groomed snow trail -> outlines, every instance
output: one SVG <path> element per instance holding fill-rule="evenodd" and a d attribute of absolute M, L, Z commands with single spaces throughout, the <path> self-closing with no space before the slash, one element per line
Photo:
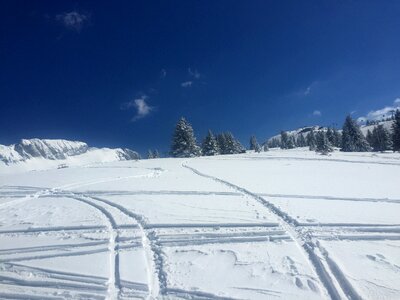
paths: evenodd
<path fill-rule="evenodd" d="M 182 166 L 199 176 L 213 180 L 222 184 L 238 192 L 259 202 L 278 218 L 282 227 L 286 231 L 296 244 L 298 248 L 306 259 L 310 266 L 314 271 L 316 276 L 326 291 L 326 295 L 335 300 L 344 298 L 353 299 L 362 299 L 356 291 L 351 285 L 348 280 L 343 281 L 345 278 L 337 266 L 329 256 L 326 250 L 322 252 L 320 247 L 318 247 L 317 242 L 313 240 L 310 234 L 304 233 L 299 230 L 298 222 L 277 207 L 260 196 L 251 192 L 244 188 L 236 185 L 225 180 L 203 173 L 187 164 L 187 162 L 183 162 Z M 334 265 L 335 269 L 331 269 Z"/>

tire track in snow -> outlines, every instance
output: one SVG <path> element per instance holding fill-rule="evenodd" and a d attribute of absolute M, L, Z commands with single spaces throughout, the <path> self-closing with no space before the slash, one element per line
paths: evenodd
<path fill-rule="evenodd" d="M 99 209 L 106 215 L 110 217 L 110 222 L 114 229 L 118 227 L 110 212 L 103 207 L 92 202 L 97 201 L 113 207 L 137 223 L 142 236 L 142 245 L 144 250 L 148 273 L 149 295 L 150 299 L 156 299 L 161 292 L 162 295 L 166 287 L 166 274 L 163 270 L 163 259 L 160 246 L 158 244 L 155 235 L 151 232 L 149 233 L 146 229 L 146 222 L 142 216 L 134 213 L 121 205 L 115 203 L 98 197 L 92 197 L 78 193 L 69 192 L 69 196 L 66 192 L 64 195 L 74 199 L 79 201 L 80 200 L 94 206 Z M 114 281 L 120 279 L 118 261 L 119 263 L 119 257 L 117 252 L 114 261 L 117 261 L 114 265 L 115 269 L 114 276 Z M 116 244 L 118 240 L 116 236 L 115 250 L 119 250 Z M 118 290 L 121 291 L 121 285 L 118 281 Z"/>
<path fill-rule="evenodd" d="M 145 254 L 146 264 L 147 264 L 149 289 L 149 295 L 150 299 L 156 299 L 160 294 L 164 294 L 166 287 L 166 274 L 163 269 L 164 260 L 162 255 L 161 248 L 158 244 L 157 239 L 154 232 L 148 232 L 147 225 L 143 216 L 136 214 L 122 206 L 118 204 L 101 198 L 95 197 L 91 197 L 91 199 L 102 202 L 106 204 L 119 210 L 119 211 L 135 221 L 139 225 L 139 229 L 141 233 L 142 237 L 142 243 Z"/>
<path fill-rule="evenodd" d="M 119 293 L 120 288 L 119 275 L 119 260 L 117 250 L 117 243 L 118 237 L 117 224 L 112 214 L 103 207 L 97 204 L 96 204 L 82 196 L 71 193 L 70 198 L 87 204 L 95 208 L 101 212 L 105 216 L 107 220 L 107 226 L 110 233 L 109 244 L 110 268 L 110 272 L 108 284 L 108 299 L 116 299 Z"/>
<path fill-rule="evenodd" d="M 298 231 L 298 222 L 277 207 L 260 196 L 251 192 L 246 189 L 224 180 L 210 175 L 205 174 L 192 167 L 189 166 L 184 162 L 182 166 L 197 175 L 206 178 L 216 181 L 255 200 L 264 206 L 280 220 L 280 224 L 288 233 L 296 244 L 303 255 L 307 260 L 327 292 L 332 299 L 338 299 L 343 298 L 339 295 L 345 295 L 350 299 L 360 299 L 360 296 L 347 280 L 344 285 L 344 281 L 336 277 L 341 274 L 341 272 L 338 267 L 334 270 L 332 270 L 332 258 L 328 263 L 329 267 L 328 271 L 320 259 L 328 260 L 326 256 L 322 257 L 317 255 L 314 251 L 317 246 L 315 242 L 311 239 L 311 235 L 305 234 Z M 336 280 L 338 284 L 334 284 Z"/>

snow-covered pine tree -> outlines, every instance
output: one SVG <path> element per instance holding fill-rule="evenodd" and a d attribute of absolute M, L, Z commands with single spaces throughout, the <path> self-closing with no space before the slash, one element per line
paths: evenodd
<path fill-rule="evenodd" d="M 376 127 L 373 130 L 371 139 L 372 143 L 370 143 L 374 151 L 383 151 L 390 150 L 392 147 L 392 143 L 391 139 L 390 134 L 387 129 L 384 128 L 382 124 L 381 124 Z"/>
<path fill-rule="evenodd" d="M 279 148 L 281 145 L 281 143 L 279 139 L 277 138 L 273 138 L 271 139 L 266 143 L 268 143 L 268 147 L 271 148 Z"/>
<path fill-rule="evenodd" d="M 236 154 L 244 152 L 245 150 L 244 148 L 239 141 L 235 139 L 235 138 L 231 132 L 226 132 L 225 134 L 226 144 L 226 148 L 227 154 Z"/>
<path fill-rule="evenodd" d="M 281 131 L 280 138 L 281 136 L 280 148 L 283 149 L 288 149 L 289 137 L 288 133 L 285 131 Z"/>
<path fill-rule="evenodd" d="M 224 133 L 221 133 L 217 135 L 217 142 L 220 153 L 221 154 L 228 154 L 227 144 L 226 137 Z"/>
<path fill-rule="evenodd" d="M 310 151 L 314 151 L 316 147 L 316 140 L 315 136 L 314 131 L 312 128 L 311 130 L 308 134 L 306 138 L 307 142 L 307 146 L 308 146 Z"/>
<path fill-rule="evenodd" d="M 315 149 L 317 153 L 322 153 L 320 154 L 326 155 L 330 152 L 334 151 L 333 150 L 332 146 L 327 137 L 327 134 L 323 131 L 319 131 L 316 135 L 316 149 Z"/>
<path fill-rule="evenodd" d="M 372 132 L 368 129 L 367 131 L 366 138 L 367 142 L 373 147 L 374 142 L 373 137 L 373 136 Z"/>
<path fill-rule="evenodd" d="M 171 147 L 171 155 L 174 157 L 190 157 L 199 156 L 201 153 L 200 148 L 197 144 L 191 124 L 182 117 L 176 125 Z"/>
<path fill-rule="evenodd" d="M 335 141 L 333 145 L 334 146 L 340 148 L 341 148 L 341 144 L 342 136 L 340 132 L 335 128 L 334 127 L 333 132 L 335 137 Z"/>
<path fill-rule="evenodd" d="M 148 150 L 147 159 L 153 159 L 154 158 L 152 150 L 148 149 L 150 150 Z"/>
<path fill-rule="evenodd" d="M 253 134 L 250 139 L 250 148 L 248 149 L 253 150 L 256 152 L 261 152 L 261 148 L 255 136 Z"/>
<path fill-rule="evenodd" d="M 393 130 L 392 141 L 393 147 L 393 151 L 400 151 L 400 111 L 398 108 L 394 116 Z"/>
<path fill-rule="evenodd" d="M 370 150 L 370 146 L 362 133 L 357 123 L 352 119 L 350 115 L 348 115 L 344 123 L 342 133 L 342 146 L 341 151 L 348 152 L 365 152 Z"/>
<path fill-rule="evenodd" d="M 262 146 L 262 151 L 265 152 L 269 151 L 268 143 L 267 142 L 263 144 L 265 145 Z"/>
<path fill-rule="evenodd" d="M 335 136 L 333 130 L 333 128 L 332 130 L 329 126 L 326 133 L 326 136 L 328 140 L 331 145 L 335 145 Z"/>
<path fill-rule="evenodd" d="M 235 149 L 235 153 L 244 153 L 246 152 L 246 148 L 240 143 L 240 141 L 235 138 L 234 139 Z"/>
<path fill-rule="evenodd" d="M 294 135 L 289 135 L 289 137 L 287 147 L 288 149 L 292 149 L 296 147 L 296 145 Z"/>
<path fill-rule="evenodd" d="M 207 135 L 203 141 L 202 146 L 202 154 L 205 156 L 211 156 L 218 155 L 220 152 L 217 141 L 211 130 L 209 130 Z"/>
<path fill-rule="evenodd" d="M 297 146 L 299 147 L 303 147 L 307 146 L 306 141 L 303 135 L 303 134 L 300 133 L 297 138 Z"/>
<path fill-rule="evenodd" d="M 159 158 L 160 157 L 159 153 L 157 149 L 156 148 L 153 152 L 153 158 Z"/>

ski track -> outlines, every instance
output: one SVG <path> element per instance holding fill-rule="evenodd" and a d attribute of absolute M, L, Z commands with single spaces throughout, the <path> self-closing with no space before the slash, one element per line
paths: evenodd
<path fill-rule="evenodd" d="M 160 247 L 155 242 L 157 238 L 150 239 L 151 235 L 144 229 L 146 224 L 142 216 L 137 215 L 117 204 L 103 199 L 87 196 L 83 194 L 70 191 L 62 190 L 68 188 L 78 188 L 84 186 L 127 179 L 159 176 L 164 170 L 160 168 L 151 168 L 152 172 L 148 174 L 109 178 L 92 181 L 68 184 L 56 188 L 40 190 L 32 195 L 28 195 L 22 198 L 1 204 L 0 207 L 12 205 L 41 197 L 62 195 L 84 203 L 95 208 L 102 213 L 107 221 L 107 227 L 110 233 L 109 244 L 108 248 L 110 259 L 110 274 L 108 282 L 108 299 L 115 299 L 121 297 L 121 286 L 119 268 L 119 256 L 118 252 L 120 248 L 118 244 L 118 227 L 116 222 L 111 213 L 107 209 L 93 202 L 101 202 L 117 209 L 121 212 L 135 221 L 142 234 L 142 245 L 145 252 L 145 257 L 148 269 L 149 295 L 149 299 L 156 299 L 160 293 L 166 288 L 166 275 L 162 269 L 163 258 Z M 32 259 L 39 259 L 52 257 L 82 255 L 94 253 L 103 252 L 104 249 L 81 251 L 80 252 L 50 255 L 41 255 L 2 260 L 2 262 L 20 261 Z M 36 228 L 29 230 L 16 230 L 18 231 L 5 230 L 0 233 L 8 233 L 17 232 L 22 233 L 31 232 L 41 232 L 46 230 L 46 228 Z M 65 228 L 54 228 L 49 231 L 59 231 L 67 229 Z M 72 230 L 83 228 L 79 227 Z"/>
<path fill-rule="evenodd" d="M 329 256 L 326 251 L 317 246 L 317 241 L 313 240 L 311 234 L 302 232 L 299 227 L 301 224 L 270 202 L 269 202 L 260 196 L 251 192 L 246 189 L 224 180 L 211 175 L 204 174 L 196 169 L 187 165 L 187 162 L 183 162 L 182 166 L 199 176 L 213 180 L 234 190 L 239 192 L 243 195 L 251 198 L 262 204 L 265 207 L 280 220 L 280 224 L 287 232 L 296 244 L 303 255 L 307 260 L 317 276 L 320 282 L 325 288 L 329 296 L 333 299 L 340 299 L 343 294 L 349 299 L 361 299 L 361 297 L 352 286 L 338 266 Z M 315 250 L 317 247 L 323 254 L 322 256 L 316 255 Z"/>
<path fill-rule="evenodd" d="M 232 299 L 205 292 L 179 289 L 167 287 L 167 275 L 164 270 L 164 256 L 161 247 L 212 244 L 260 242 L 279 240 L 293 240 L 314 271 L 320 282 L 326 291 L 326 295 L 333 299 L 362 299 L 361 295 L 352 285 L 343 271 L 317 240 L 400 240 L 400 224 L 316 223 L 301 223 L 264 198 L 270 197 L 332 200 L 400 203 L 400 199 L 374 198 L 356 198 L 308 195 L 256 194 L 244 188 L 214 176 L 205 174 L 188 165 L 186 160 L 181 166 L 199 176 L 213 180 L 230 188 L 234 192 L 198 191 L 175 191 L 171 190 L 155 191 L 97 191 L 75 192 L 66 189 L 77 188 L 90 185 L 127 179 L 158 176 L 164 170 L 155 168 L 148 174 L 108 178 L 73 183 L 54 188 L 47 188 L 23 186 L 2 186 L 0 189 L 19 189 L 15 191 L 0 192 L 0 197 L 8 197 L 17 199 L 0 204 L 3 207 L 39 198 L 52 197 L 67 197 L 84 203 L 101 212 L 106 222 L 106 226 L 89 226 L 41 227 L 16 230 L 0 230 L 0 234 L 32 234 L 45 232 L 74 231 L 92 231 L 108 229 L 110 239 L 100 241 L 77 244 L 66 244 L 4 249 L 0 250 L 0 256 L 15 254 L 58 251 L 67 251 L 59 253 L 47 253 L 43 255 L 23 256 L 1 259 L 0 269 L 21 270 L 29 270 L 38 276 L 48 280 L 26 280 L 7 275 L 0 275 L 0 285 L 15 285 L 24 287 L 51 288 L 76 292 L 72 297 L 79 296 L 95 299 L 103 299 L 106 291 L 108 299 L 121 299 L 134 297 L 156 299 L 163 296 L 190 299 Z M 149 224 L 144 217 L 133 212 L 123 206 L 97 196 L 130 195 L 208 195 L 245 196 L 259 202 L 278 218 L 278 223 L 229 223 Z M 23 266 L 14 262 L 55 257 L 84 255 L 109 251 L 110 269 L 109 278 L 98 277 Z M 149 285 L 121 280 L 119 268 L 120 251 L 143 246 Z M 193 234 L 156 234 L 156 230 L 181 229 L 187 228 L 211 229 L 228 228 L 261 228 L 265 231 L 248 231 L 244 233 L 222 233 L 204 232 Z M 353 161 L 349 160 L 316 158 L 270 157 L 261 158 L 245 157 L 243 159 L 283 159 L 357 163 L 369 163 L 399 166 L 398 163 Z M 61 299 L 48 293 L 42 294 L 36 290 L 34 294 L 8 293 L 0 293 L 0 299 Z M 118 225 L 110 210 L 106 206 L 115 209 L 132 220 L 134 224 Z M 119 238 L 119 229 L 139 228 L 142 238 Z M 108 245 L 108 248 L 101 248 L 86 250 L 81 248 Z M 325 235 L 331 230 L 333 234 Z M 75 248 L 79 251 L 70 251 Z"/>

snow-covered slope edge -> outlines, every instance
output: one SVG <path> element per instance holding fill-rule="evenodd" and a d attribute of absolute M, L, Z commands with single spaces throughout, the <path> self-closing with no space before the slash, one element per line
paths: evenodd
<path fill-rule="evenodd" d="M 12 173 L 17 171 L 40 170 L 57 167 L 61 164 L 69 166 L 85 165 L 86 164 L 139 159 L 139 154 L 129 149 L 115 148 L 117 149 L 103 148 L 97 148 L 89 147 L 85 142 L 63 140 L 59 139 L 54 140 L 46 139 L 22 139 L 19 143 L 8 146 L 0 145 L 0 173 Z"/>

